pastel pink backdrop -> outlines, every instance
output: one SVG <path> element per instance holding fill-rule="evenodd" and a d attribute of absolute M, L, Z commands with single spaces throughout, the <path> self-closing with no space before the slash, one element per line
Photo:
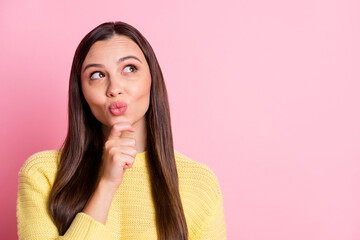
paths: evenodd
<path fill-rule="evenodd" d="M 9 0 L 0 2 L 0 50 L 1 162 L 0 174 L 1 204 L 1 239 L 16 239 L 16 208 L 17 174 L 24 161 L 32 154 L 39 151 L 58 148 L 64 139 L 67 126 L 67 91 L 70 66 L 76 46 L 85 34 L 100 23 L 112 20 L 122 20 L 135 26 L 147 37 L 156 52 L 166 80 L 169 94 L 175 144 L 176 149 L 195 160 L 209 165 L 217 175 L 223 194 L 228 238 L 254 240 L 271 239 L 350 240 L 360 239 L 360 73 L 360 1 L 342 0 L 268 1 L 264 0 L 252 1 L 227 0 L 219 1 L 192 0 L 180 1 L 27 1 Z"/>

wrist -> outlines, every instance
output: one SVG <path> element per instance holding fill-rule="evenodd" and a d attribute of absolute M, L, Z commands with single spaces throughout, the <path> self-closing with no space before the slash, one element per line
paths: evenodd
<path fill-rule="evenodd" d="M 100 178 L 98 185 L 96 190 L 101 191 L 99 192 L 103 193 L 107 195 L 110 194 L 110 195 L 114 195 L 117 190 L 119 186 L 119 184 L 108 180 L 104 178 Z"/>

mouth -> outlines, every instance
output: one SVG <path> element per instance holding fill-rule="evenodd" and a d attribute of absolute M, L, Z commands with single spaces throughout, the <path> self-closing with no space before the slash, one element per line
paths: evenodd
<path fill-rule="evenodd" d="M 116 102 L 112 103 L 109 107 L 109 109 L 110 113 L 114 115 L 114 116 L 118 116 L 122 115 L 126 112 L 127 108 L 127 104 L 123 102 Z"/>

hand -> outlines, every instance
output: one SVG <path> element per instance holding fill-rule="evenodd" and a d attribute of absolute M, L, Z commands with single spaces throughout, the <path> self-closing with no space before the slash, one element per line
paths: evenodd
<path fill-rule="evenodd" d="M 135 132 L 135 128 L 128 122 L 121 122 L 113 125 L 107 140 L 104 147 L 103 168 L 101 178 L 102 181 L 117 189 L 121 183 L 125 169 L 131 168 L 134 162 L 135 158 L 137 152 L 135 146 L 135 138 L 127 137 L 121 137 L 123 131 Z"/>

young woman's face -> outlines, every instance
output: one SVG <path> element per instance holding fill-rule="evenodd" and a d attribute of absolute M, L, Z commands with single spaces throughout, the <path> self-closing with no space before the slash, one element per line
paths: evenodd
<path fill-rule="evenodd" d="M 81 73 L 81 85 L 84 96 L 94 116 L 102 123 L 105 130 L 109 130 L 113 124 L 123 121 L 128 121 L 136 128 L 136 124 L 143 124 L 145 120 L 145 114 L 148 110 L 150 98 L 151 74 L 146 60 L 141 50 L 136 43 L 126 36 L 116 35 L 107 40 L 95 42 L 90 49 L 83 63 Z"/>

